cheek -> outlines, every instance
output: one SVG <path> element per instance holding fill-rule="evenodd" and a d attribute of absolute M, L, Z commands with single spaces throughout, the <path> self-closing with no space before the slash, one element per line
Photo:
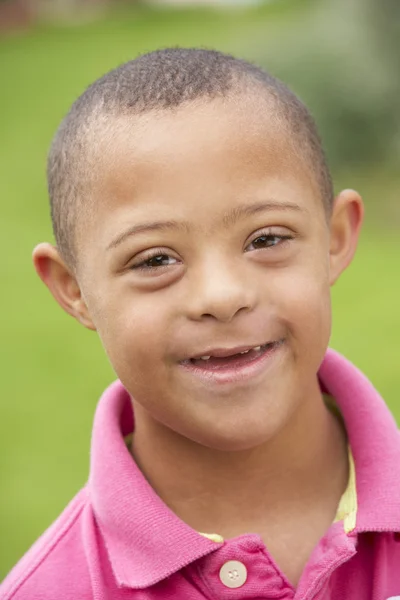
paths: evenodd
<path fill-rule="evenodd" d="M 283 275 L 277 288 L 278 293 L 275 299 L 279 316 L 294 339 L 303 345 L 302 351 L 310 351 L 311 347 L 318 348 L 319 352 L 326 347 L 329 341 L 331 326 L 331 312 L 330 289 L 326 265 L 313 263 L 312 267 L 308 268 L 304 266 L 289 271 Z M 304 344 L 309 347 L 304 348 Z"/>
<path fill-rule="evenodd" d="M 132 377 L 141 379 L 141 375 L 148 377 L 148 372 L 151 368 L 156 376 L 158 370 L 155 368 L 165 354 L 166 344 L 168 340 L 168 327 L 171 320 L 166 307 L 162 302 L 155 302 L 155 298 L 147 295 L 145 299 L 129 292 L 112 294 L 97 310 L 97 329 L 107 354 L 119 378 L 123 381 Z"/>

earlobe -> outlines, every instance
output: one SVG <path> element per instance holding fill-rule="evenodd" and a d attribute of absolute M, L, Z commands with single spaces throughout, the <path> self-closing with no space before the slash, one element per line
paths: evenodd
<path fill-rule="evenodd" d="M 330 285 L 333 285 L 340 275 L 347 267 L 351 262 L 356 251 L 360 232 L 363 220 L 364 210 L 362 199 L 358 193 L 353 190 L 348 189 L 341 192 L 337 197 L 335 201 L 332 213 L 330 227 Z"/>
<path fill-rule="evenodd" d="M 48 243 L 41 243 L 33 250 L 33 262 L 37 273 L 41 279 L 48 288 L 57 302 L 65 311 L 76 319 L 83 325 L 89 329 L 94 330 L 96 329 L 90 316 L 85 302 L 82 296 L 81 290 L 75 276 L 65 263 L 58 251 L 56 247 Z"/>

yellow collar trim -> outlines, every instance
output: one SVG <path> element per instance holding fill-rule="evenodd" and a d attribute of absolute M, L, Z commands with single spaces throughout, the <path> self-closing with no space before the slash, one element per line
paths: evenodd
<path fill-rule="evenodd" d="M 222 543 L 224 542 L 224 538 L 221 535 L 217 534 L 210 534 L 199 532 L 198 531 L 199 534 L 208 539 L 216 543 Z"/>
<path fill-rule="evenodd" d="M 337 512 L 333 522 L 344 521 L 344 530 L 346 534 L 350 532 L 356 527 L 356 518 L 358 505 L 357 500 L 356 483 L 355 466 L 353 456 L 349 445 L 348 448 L 349 472 L 349 479 L 347 487 L 340 500 Z"/>
<path fill-rule="evenodd" d="M 343 520 L 345 534 L 350 532 L 355 528 L 358 505 L 356 487 L 356 479 L 355 464 L 350 446 L 348 443 L 348 455 L 349 477 L 346 489 L 342 495 L 339 503 L 335 518 L 333 522 L 335 523 Z M 344 428 L 346 427 L 340 410 L 333 397 L 325 393 L 323 397 L 325 404 L 330 411 L 338 418 Z"/>

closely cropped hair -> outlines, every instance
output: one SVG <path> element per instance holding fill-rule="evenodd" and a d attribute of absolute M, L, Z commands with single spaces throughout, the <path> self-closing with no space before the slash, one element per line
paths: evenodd
<path fill-rule="evenodd" d="M 306 107 L 284 84 L 260 68 L 245 61 L 213 50 L 185 48 L 169 48 L 145 54 L 114 69 L 93 83 L 75 102 L 56 133 L 49 153 L 47 170 L 52 222 L 56 243 L 61 254 L 72 269 L 77 264 L 76 243 L 78 213 L 84 211 L 91 179 L 96 167 L 93 157 L 93 149 L 102 131 L 112 131 L 112 117 L 137 115 L 156 110 L 167 110 L 197 99 L 210 100 L 237 92 L 265 94 L 293 138 L 316 178 L 326 210 L 330 211 L 333 200 L 332 180 L 315 124 Z"/>

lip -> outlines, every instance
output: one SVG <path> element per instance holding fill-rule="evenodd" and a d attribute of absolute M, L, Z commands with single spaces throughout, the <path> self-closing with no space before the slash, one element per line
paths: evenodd
<path fill-rule="evenodd" d="M 282 339 L 271 343 L 260 355 L 254 358 L 251 362 L 247 362 L 242 365 L 237 365 L 233 366 L 227 365 L 214 370 L 207 369 L 193 363 L 189 360 L 182 361 L 179 365 L 187 374 L 202 383 L 208 386 L 220 386 L 227 387 L 247 382 L 253 379 L 257 379 L 261 376 L 270 368 L 281 353 L 284 340 Z M 236 353 L 251 348 L 255 346 L 247 346 L 240 350 L 235 348 Z M 219 357 L 230 356 L 233 354 L 225 354 L 224 356 L 220 355 Z"/>
<path fill-rule="evenodd" d="M 245 352 L 252 349 L 256 347 L 265 345 L 267 343 L 257 343 L 250 345 L 242 346 L 231 348 L 209 348 L 195 355 L 190 356 L 190 359 L 198 359 L 204 356 L 212 356 L 218 358 L 222 358 L 232 356 L 236 354 L 240 354 L 241 352 Z"/>

